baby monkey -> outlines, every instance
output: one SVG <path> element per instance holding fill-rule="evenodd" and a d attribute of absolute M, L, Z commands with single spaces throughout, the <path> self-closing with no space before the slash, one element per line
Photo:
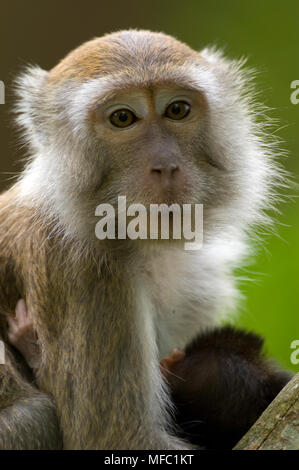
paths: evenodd
<path fill-rule="evenodd" d="M 291 374 L 279 368 L 276 364 L 265 357 L 262 351 L 264 340 L 256 334 L 229 326 L 225 326 L 199 335 L 188 345 L 185 351 L 175 349 L 172 355 L 161 360 L 161 371 L 170 387 L 172 398 L 175 405 L 175 419 L 181 436 L 194 444 L 207 449 L 232 449 L 291 378 Z M 21 298 L 17 305 L 15 318 L 8 318 L 8 337 L 10 342 L 22 355 L 33 371 L 39 367 L 40 355 L 37 336 L 34 331 L 30 314 L 27 309 L 25 301 Z"/>
<path fill-rule="evenodd" d="M 175 350 L 171 356 L 161 361 L 161 369 L 170 386 L 173 401 L 176 408 L 176 421 L 181 431 L 181 436 L 195 444 L 208 449 L 232 449 L 253 424 L 291 378 L 292 374 L 279 368 L 276 364 L 265 357 L 262 351 L 264 341 L 261 337 L 253 333 L 229 326 L 225 326 L 202 334 L 195 338 L 187 347 L 185 351 Z"/>

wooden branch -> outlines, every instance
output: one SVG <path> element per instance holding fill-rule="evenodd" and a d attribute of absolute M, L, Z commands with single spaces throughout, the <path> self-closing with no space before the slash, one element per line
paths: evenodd
<path fill-rule="evenodd" d="M 299 450 L 299 372 L 284 388 L 242 439 L 233 450 Z"/>

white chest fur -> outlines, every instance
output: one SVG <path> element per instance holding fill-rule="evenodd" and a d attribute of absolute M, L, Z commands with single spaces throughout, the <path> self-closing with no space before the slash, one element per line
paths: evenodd
<path fill-rule="evenodd" d="M 208 246 L 198 252 L 189 252 L 181 250 L 168 250 L 152 256 L 146 265 L 145 274 L 139 286 L 142 299 L 142 304 L 153 318 L 160 358 L 169 354 L 173 348 L 184 348 L 189 341 L 198 333 L 216 324 L 233 306 L 233 301 L 236 293 L 224 259 L 220 255 L 221 251 L 212 253 Z"/>

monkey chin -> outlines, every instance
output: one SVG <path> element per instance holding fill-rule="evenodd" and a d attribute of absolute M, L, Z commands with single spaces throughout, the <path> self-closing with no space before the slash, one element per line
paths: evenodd
<path fill-rule="evenodd" d="M 111 243 L 110 246 L 122 246 L 125 244 L 133 246 L 138 244 L 138 247 L 148 245 L 152 247 L 180 248 L 184 247 L 184 244 L 193 241 L 192 234 L 195 234 L 195 230 L 202 230 L 202 226 L 197 227 L 193 212 L 188 222 L 189 235 L 188 238 L 185 236 L 184 213 L 178 203 L 176 204 L 179 209 L 178 215 L 168 211 L 169 206 L 165 205 L 165 213 L 158 212 L 153 215 L 149 207 L 146 207 L 142 217 L 126 216 L 126 218 L 120 218 L 116 217 L 114 231 L 114 239 L 110 239 Z M 122 223 L 126 224 L 119 228 Z"/>

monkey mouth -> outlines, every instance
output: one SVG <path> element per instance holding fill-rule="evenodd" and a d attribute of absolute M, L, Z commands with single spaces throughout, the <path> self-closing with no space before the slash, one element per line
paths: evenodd
<path fill-rule="evenodd" d="M 124 240 L 128 239 L 133 240 L 167 240 L 188 241 L 193 240 L 196 245 L 201 248 L 203 236 L 203 228 L 202 205 L 198 204 L 185 204 L 181 205 L 176 203 L 170 205 L 164 204 L 151 204 L 149 207 L 141 204 L 132 204 L 127 205 L 127 200 L 125 196 L 118 196 L 118 207 L 116 208 L 109 204 L 100 204 L 96 209 L 96 216 L 101 217 L 95 228 L 96 237 L 100 240 Z M 187 244 L 191 250 L 190 243 Z"/>
<path fill-rule="evenodd" d="M 151 205 L 155 204 L 160 205 L 164 204 L 165 205 L 170 206 L 174 204 L 177 204 L 181 206 L 190 202 L 187 199 L 181 192 L 176 190 L 173 188 L 169 188 L 166 190 L 157 191 L 157 193 L 148 199 L 150 200 L 144 205 L 149 208 Z"/>

